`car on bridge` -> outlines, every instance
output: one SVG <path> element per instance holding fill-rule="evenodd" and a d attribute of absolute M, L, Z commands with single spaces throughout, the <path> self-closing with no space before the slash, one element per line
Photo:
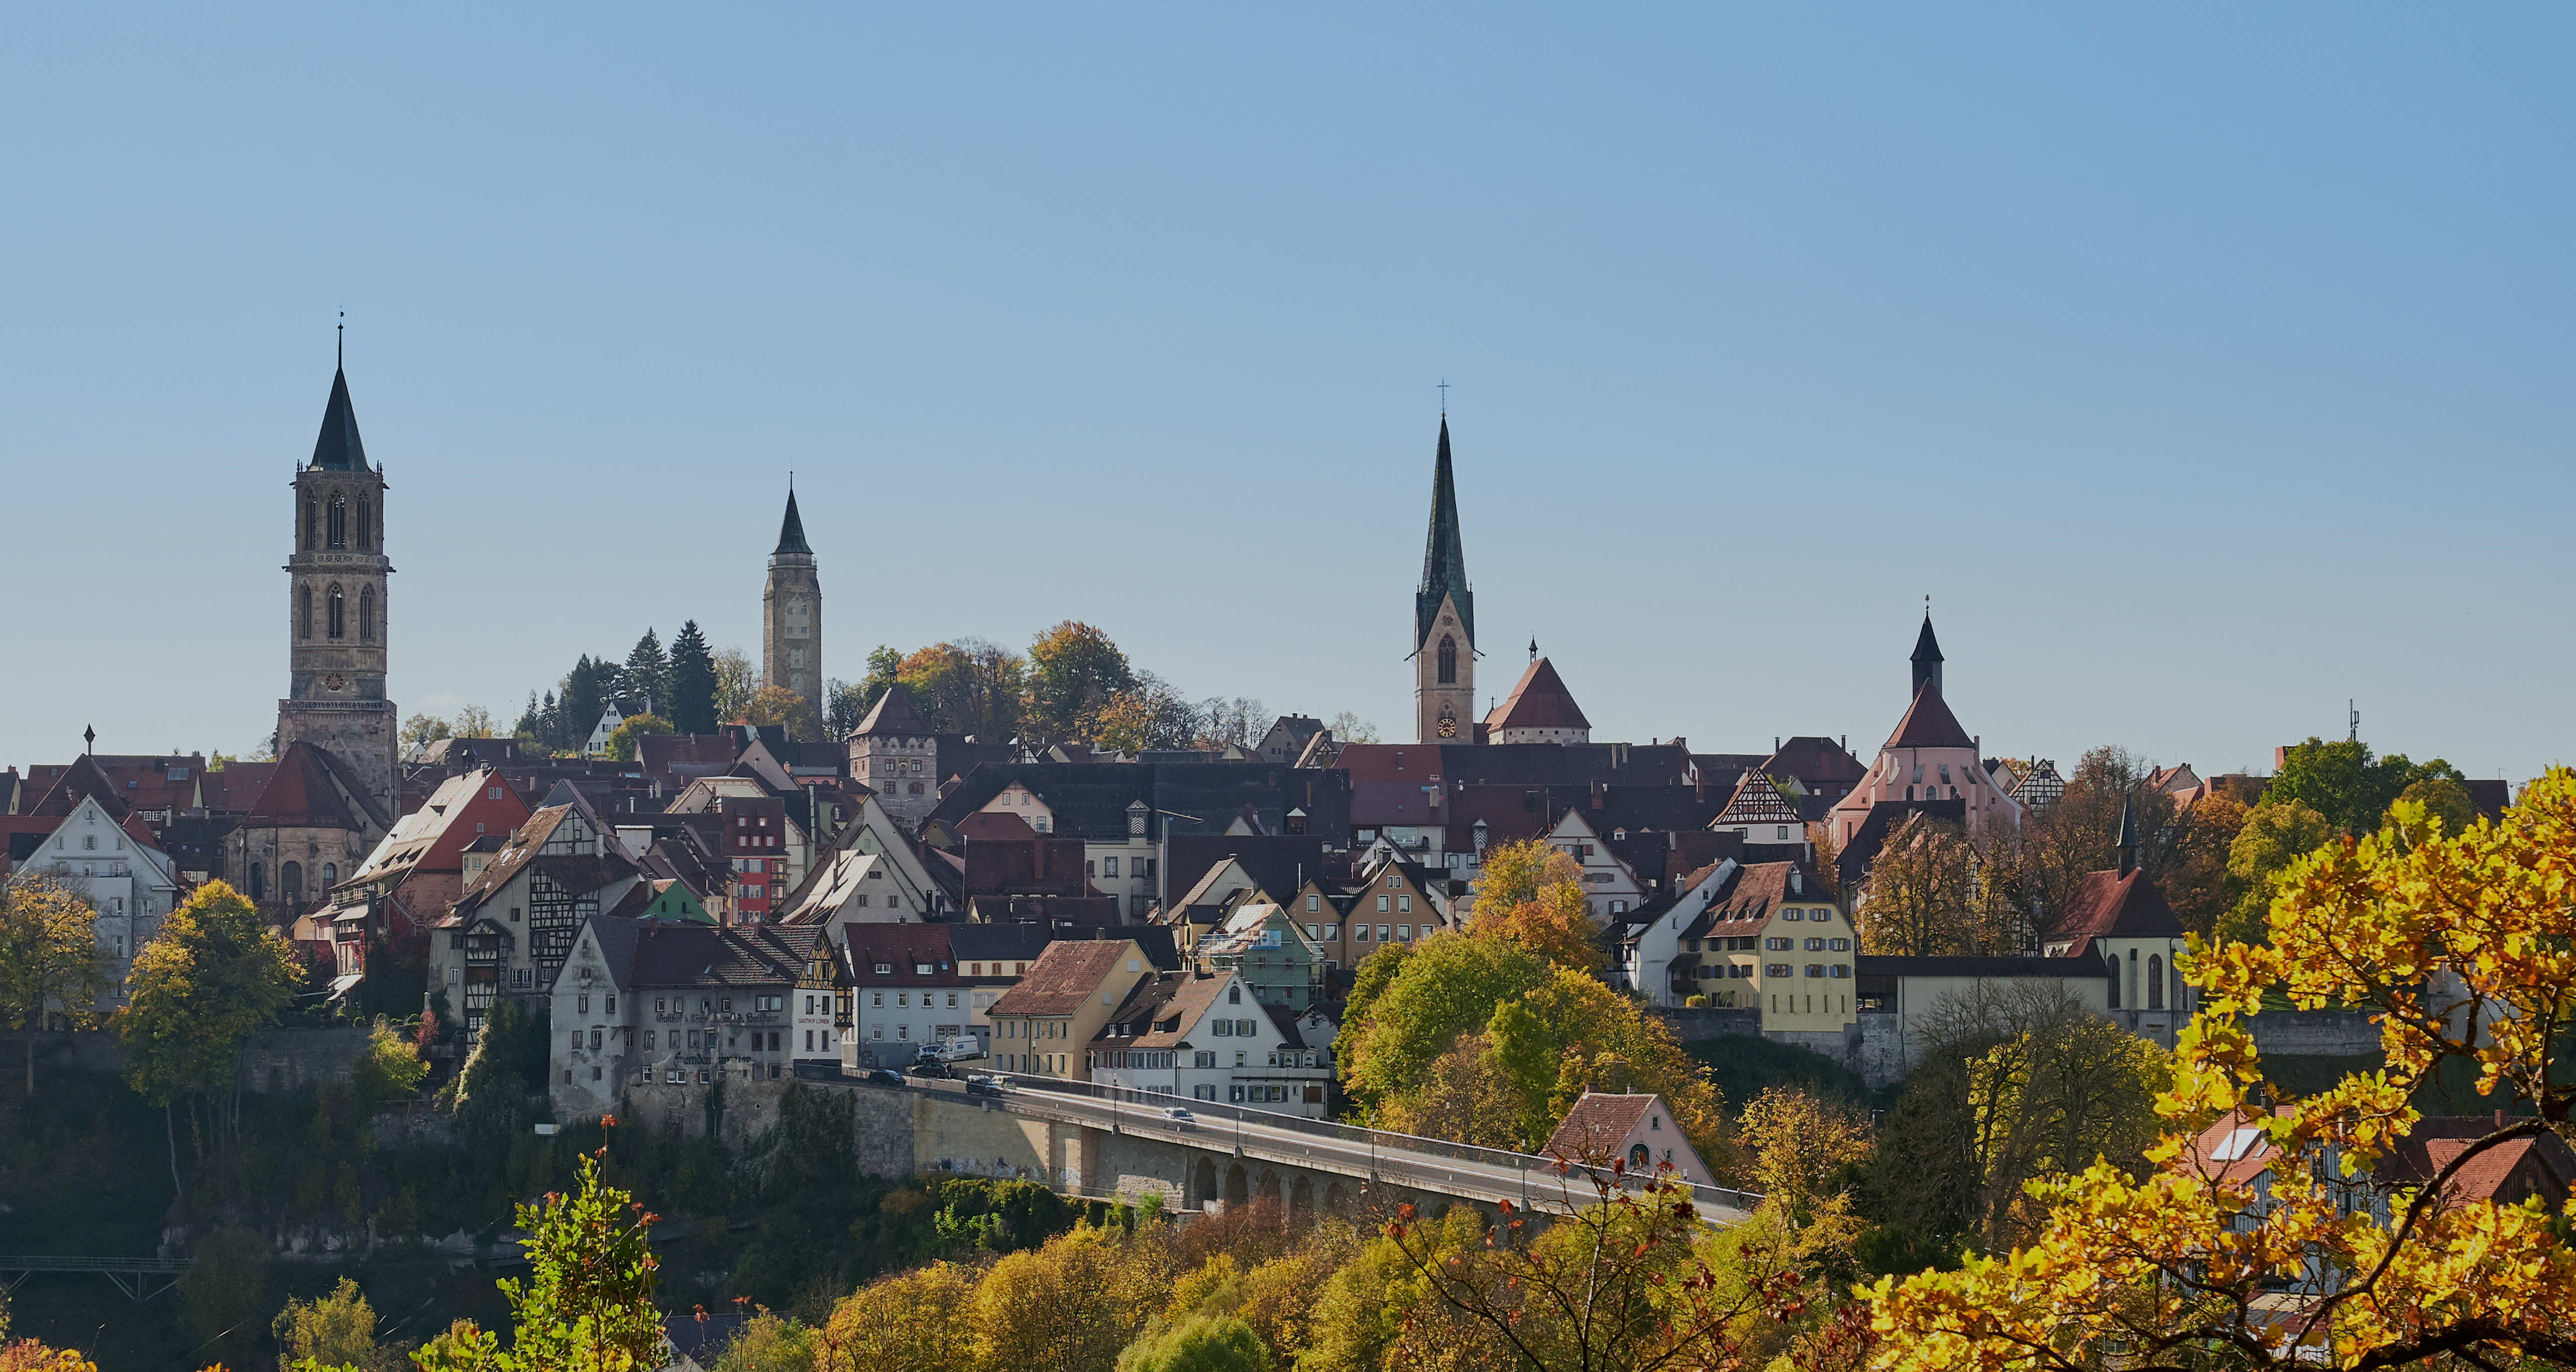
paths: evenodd
<path fill-rule="evenodd" d="M 905 1078 L 901 1073 L 885 1068 L 876 1068 L 868 1071 L 863 1079 L 874 1084 L 902 1087 L 908 1084 Z"/>
<path fill-rule="evenodd" d="M 1008 1088 L 1004 1081 L 996 1077 L 985 1075 L 970 1076 L 966 1082 L 966 1091 L 970 1094 L 990 1096 L 1001 1096 Z"/>
<path fill-rule="evenodd" d="M 1195 1129 L 1195 1116 L 1189 1109 L 1178 1107 L 1164 1108 L 1160 1113 L 1162 1119 L 1175 1128 L 1187 1130 Z"/>

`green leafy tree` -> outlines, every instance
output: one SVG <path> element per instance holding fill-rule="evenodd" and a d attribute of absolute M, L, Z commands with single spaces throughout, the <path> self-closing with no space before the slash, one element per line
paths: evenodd
<path fill-rule="evenodd" d="M 2275 883 L 2300 858 L 2332 840 L 2341 832 L 2327 816 L 2294 798 L 2269 796 L 2247 813 L 2229 849 L 2227 869 L 2238 898 L 2221 922 L 2219 933 L 2230 941 L 2259 943 L 2268 937 L 2267 921 Z"/>
<path fill-rule="evenodd" d="M 1096 714 L 1090 727 L 1091 741 L 1100 748 L 1133 754 L 1148 750 L 1191 748 L 1198 743 L 1202 725 L 1201 713 L 1172 686 L 1151 671 L 1135 670 L 1131 687 L 1113 694 Z"/>
<path fill-rule="evenodd" d="M 626 686 L 630 693 L 649 698 L 653 712 L 665 712 L 670 708 L 668 682 L 670 663 L 654 630 L 649 627 L 630 651 L 624 667 Z"/>
<path fill-rule="evenodd" d="M 492 737 L 494 733 L 493 718 L 490 711 L 478 705 L 468 705 L 460 709 L 454 723 L 452 737 L 471 739 Z"/>
<path fill-rule="evenodd" d="M 1248 1323 L 1232 1316 L 1198 1315 L 1166 1329 L 1149 1332 L 1120 1353 L 1115 1372 L 1268 1372 L 1272 1365 L 1270 1351 Z"/>
<path fill-rule="evenodd" d="M 396 1030 L 385 1016 L 376 1017 L 369 1036 L 352 1065 L 352 1086 L 362 1099 L 370 1101 L 398 1100 L 411 1095 L 428 1072 L 429 1064 L 421 1058 L 413 1038 Z"/>
<path fill-rule="evenodd" d="M 711 656 L 716 681 L 715 710 L 720 725 L 746 722 L 754 697 L 761 686 L 758 669 L 744 651 L 735 646 L 714 650 Z"/>
<path fill-rule="evenodd" d="M 1115 696 L 1136 686 L 1135 673 L 1126 655 L 1098 628 L 1068 619 L 1037 635 L 1027 652 L 1027 725 L 1040 737 L 1053 742 L 1088 737 Z"/>
<path fill-rule="evenodd" d="M 755 725 L 783 726 L 792 742 L 820 742 L 824 734 L 822 722 L 812 703 L 787 688 L 770 685 L 760 687 L 752 696 L 744 714 L 745 722 Z"/>
<path fill-rule="evenodd" d="M 694 621 L 690 619 L 673 641 L 670 652 L 668 716 L 678 732 L 691 735 L 714 733 L 717 722 L 716 700 L 717 680 L 715 661 L 705 638 Z"/>
<path fill-rule="evenodd" d="M 2423 807 L 2427 817 L 2440 820 L 2442 834 L 2456 837 L 2477 821 L 2478 815 L 2474 802 L 2462 782 L 2446 777 L 2425 777 L 2410 784 L 2398 799 L 2402 802 L 2411 802 Z M 2396 806 L 2393 802 L 2388 820 L 2394 822 Z"/>
<path fill-rule="evenodd" d="M 208 1232 L 194 1244 L 193 1263 L 177 1282 L 183 1325 L 219 1360 L 247 1352 L 262 1325 L 270 1247 L 265 1235 L 238 1226 L 222 1226 Z"/>
<path fill-rule="evenodd" d="M 660 1317 L 654 1302 L 658 1263 L 649 1246 L 649 1229 L 658 1220 L 625 1192 L 601 1183 L 600 1168 L 606 1146 L 580 1160 L 579 1188 L 573 1195 L 549 1194 L 536 1204 L 517 1207 L 517 1226 L 531 1233 L 524 1246 L 533 1275 L 524 1283 L 512 1278 L 495 1283 L 513 1312 L 514 1341 L 505 1351 L 494 1334 L 462 1320 L 422 1349 L 414 1358 L 423 1372 L 638 1372 L 659 1367 Z"/>
<path fill-rule="evenodd" d="M 1510 940 L 1440 936 L 1419 942 L 1402 958 L 1384 989 L 1365 1008 L 1357 1040 L 1336 1053 L 1347 1092 L 1372 1108 L 1399 1096 L 1463 1035 L 1483 1029 L 1503 1001 L 1526 994 L 1548 980 L 1547 961 Z"/>
<path fill-rule="evenodd" d="M 301 976 L 288 945 L 265 929 L 253 904 L 220 879 L 203 885 L 167 919 L 158 935 L 135 956 L 128 981 L 130 1004 L 116 1019 L 129 1085 L 148 1102 L 164 1107 L 175 1190 L 179 1184 L 172 1106 L 178 1095 L 234 1085 L 239 1056 L 251 1033 L 272 1022 L 292 1000 Z M 238 1091 L 224 1091 L 217 1099 L 237 1108 Z"/>
<path fill-rule="evenodd" d="M 657 715 L 646 714 L 628 717 L 612 733 L 607 743 L 608 756 L 619 761 L 634 760 L 640 746 L 638 740 L 644 735 L 667 735 L 674 732 L 673 725 L 667 720 Z"/>
<path fill-rule="evenodd" d="M 2278 771 L 2264 791 L 2265 804 L 2295 800 L 2322 815 L 2341 832 L 2357 837 L 2377 830 L 2391 804 L 2417 782 L 2433 778 L 2463 781 L 2462 773 L 2440 758 L 2416 765 L 2403 754 L 2380 757 L 2359 740 L 2326 742 L 2312 736 L 2305 743 L 2288 748 Z"/>
<path fill-rule="evenodd" d="M 114 980 L 95 933 L 96 909 L 63 882 L 49 876 L 32 876 L 0 888 L 0 1015 L 21 1026 L 26 1047 L 25 1080 L 29 1097 L 35 1094 L 35 1036 L 53 1007 L 87 1011 Z"/>
<path fill-rule="evenodd" d="M 902 658 L 897 675 L 915 709 L 938 731 L 971 735 L 982 741 L 1000 741 L 1020 734 L 1026 665 L 1020 657 L 984 640 L 969 638 L 932 645 Z"/>
<path fill-rule="evenodd" d="M 822 1352 L 816 1372 L 950 1372 L 965 1363 L 960 1353 L 971 1349 L 974 1331 L 969 1312 L 977 1289 L 974 1269 L 942 1261 L 874 1281 L 841 1300 L 816 1341 Z"/>
<path fill-rule="evenodd" d="M 407 748 L 454 736 L 454 728 L 449 720 L 424 713 L 416 713 L 403 722 L 398 737 Z"/>

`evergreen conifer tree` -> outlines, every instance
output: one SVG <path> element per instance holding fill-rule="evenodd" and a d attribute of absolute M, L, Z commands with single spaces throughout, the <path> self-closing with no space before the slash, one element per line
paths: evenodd
<path fill-rule="evenodd" d="M 628 692 L 651 699 L 653 713 L 667 717 L 669 709 L 669 662 L 654 630 L 649 627 L 630 652 L 625 665 Z"/>
<path fill-rule="evenodd" d="M 685 734 L 702 734 L 715 732 L 716 674 L 712 654 L 697 624 L 688 620 L 673 641 L 669 661 L 669 685 L 671 700 L 668 716 L 676 731 Z"/>

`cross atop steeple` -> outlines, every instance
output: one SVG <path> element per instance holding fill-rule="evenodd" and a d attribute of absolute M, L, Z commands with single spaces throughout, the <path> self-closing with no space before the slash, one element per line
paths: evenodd
<path fill-rule="evenodd" d="M 1466 574 L 1451 455 L 1450 437 L 1444 413 L 1441 420 L 1435 462 L 1433 498 L 1427 532 L 1424 571 L 1417 593 L 1417 646 L 1428 638 L 1444 595 L 1455 602 L 1461 624 L 1471 644 L 1475 638 L 1472 594 Z"/>

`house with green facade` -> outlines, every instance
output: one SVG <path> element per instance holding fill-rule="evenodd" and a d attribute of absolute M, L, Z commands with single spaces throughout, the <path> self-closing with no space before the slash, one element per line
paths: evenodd
<path fill-rule="evenodd" d="M 1323 994 L 1327 966 L 1322 945 L 1305 931 L 1284 907 L 1270 901 L 1247 901 L 1233 910 L 1223 925 L 1200 938 L 1192 951 L 1195 961 L 1213 973 L 1235 973 L 1262 1003 L 1301 1010 L 1318 1004 Z"/>

